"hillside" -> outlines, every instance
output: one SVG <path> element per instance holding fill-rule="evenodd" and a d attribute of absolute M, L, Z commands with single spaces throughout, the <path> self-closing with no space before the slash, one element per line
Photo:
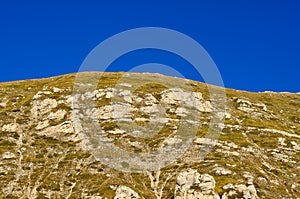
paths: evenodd
<path fill-rule="evenodd" d="M 212 98 L 212 94 L 217 96 L 224 91 L 220 88 L 193 81 L 154 74 L 116 73 L 81 73 L 81 75 L 71 74 L 49 78 L 14 82 L 0 83 L 0 198 L 127 198 L 196 198 L 300 198 L 300 94 L 267 92 L 257 93 L 225 89 L 227 99 Z M 124 150 L 112 152 L 115 147 Z M 222 107 L 218 107 L 222 102 L 225 108 L 222 113 Z M 157 168 L 157 159 L 161 169 Z"/>

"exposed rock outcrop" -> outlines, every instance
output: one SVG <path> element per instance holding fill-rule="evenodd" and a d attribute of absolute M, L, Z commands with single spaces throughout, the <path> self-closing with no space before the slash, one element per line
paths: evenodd
<path fill-rule="evenodd" d="M 2 127 L 2 131 L 7 132 L 17 132 L 21 130 L 20 125 L 17 123 L 9 123 L 11 124 L 7 124 Z"/>
<path fill-rule="evenodd" d="M 139 199 L 140 197 L 137 193 L 130 188 L 125 186 L 121 186 L 123 185 L 119 186 L 118 187 L 116 191 L 116 197 L 115 195 L 114 199 Z"/>
<path fill-rule="evenodd" d="M 190 169 L 189 170 L 179 173 L 175 190 L 175 199 L 218 199 L 220 198 L 214 190 L 215 188 L 215 182 L 214 178 L 210 175 L 206 174 L 200 175 L 196 170 Z"/>
<path fill-rule="evenodd" d="M 2 154 L 2 158 L 5 159 L 9 159 L 16 158 L 16 155 L 14 153 L 10 152 L 6 152 Z"/>
<path fill-rule="evenodd" d="M 245 173 L 244 176 L 246 178 L 247 182 L 246 184 L 228 184 L 223 186 L 222 189 L 226 191 L 222 194 L 222 199 L 240 198 L 245 199 L 259 199 L 256 189 L 253 183 L 253 179 L 255 179 L 249 173 Z"/>

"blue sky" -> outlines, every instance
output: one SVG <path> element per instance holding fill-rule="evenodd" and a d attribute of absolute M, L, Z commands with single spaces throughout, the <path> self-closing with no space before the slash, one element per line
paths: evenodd
<path fill-rule="evenodd" d="M 300 68 L 300 2 L 295 0 L 286 1 L 282 0 L 265 1 L 252 0 L 204 1 L 198 0 L 190 1 L 126 0 L 70 0 L 20 1 L 0 1 L 0 64 L 1 68 L 0 81 L 9 81 L 14 80 L 47 77 L 68 73 L 77 72 L 81 64 L 90 51 L 102 41 L 115 34 L 133 28 L 153 26 L 174 29 L 187 35 L 199 42 L 207 51 L 215 62 L 222 76 L 225 87 L 251 91 L 262 91 L 266 90 L 300 92 L 300 80 L 299 76 Z M 127 70 L 136 65 L 156 62 L 168 65 L 180 71 L 184 71 L 185 77 L 192 79 L 201 80 L 188 65 L 185 61 L 165 52 L 150 51 L 132 53 L 119 59 L 111 66 L 110 70 L 119 71 Z"/>

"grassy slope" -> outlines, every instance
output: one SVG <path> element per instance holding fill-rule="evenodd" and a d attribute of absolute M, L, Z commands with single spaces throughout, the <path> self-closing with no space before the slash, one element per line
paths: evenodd
<path fill-rule="evenodd" d="M 71 185 L 76 182 L 71 196 L 82 197 L 83 192 L 91 194 L 99 193 L 109 198 L 113 198 L 114 192 L 109 186 L 122 184 L 137 190 L 146 198 L 155 198 L 149 189 L 150 185 L 147 176 L 140 174 L 126 174 L 110 169 L 93 159 L 88 152 L 80 150 L 74 142 L 66 142 L 35 134 L 33 128 L 30 124 L 30 118 L 29 114 L 32 98 L 38 91 L 55 87 L 69 89 L 65 94 L 71 94 L 75 77 L 75 73 L 51 78 L 23 81 L 0 83 L 0 100 L 7 101 L 7 106 L 0 109 L 0 125 L 16 122 L 25 126 L 24 132 L 25 136 L 22 144 L 27 150 L 23 154 L 22 164 L 23 170 L 32 171 L 30 175 L 21 176 L 18 180 L 18 185 L 30 186 L 40 183 L 37 191 L 50 190 L 57 190 L 57 195 L 53 197 L 62 197 L 58 194 L 64 192 L 61 196 L 66 196 Z M 240 156 L 227 156 L 215 150 L 206 157 L 205 162 L 198 163 L 186 162 L 182 160 L 163 169 L 162 179 L 166 177 L 168 173 L 175 173 L 185 168 L 195 168 L 202 172 L 214 175 L 217 183 L 217 192 L 222 193 L 221 187 L 228 183 L 245 183 L 242 177 L 242 171 L 247 171 L 264 177 L 269 180 L 280 180 L 279 185 L 273 187 L 267 184 L 255 184 L 260 189 L 265 191 L 258 192 L 262 197 L 275 198 L 279 194 L 286 195 L 286 189 L 285 181 L 289 183 L 292 174 L 299 173 L 295 167 L 287 163 L 265 159 L 258 153 L 241 154 Z M 270 128 L 280 130 L 299 135 L 300 129 L 300 95 L 285 93 L 253 93 L 226 89 L 227 99 L 227 108 L 232 115 L 231 119 L 227 119 L 224 123 L 263 128 Z M 232 141 L 240 147 L 260 147 L 266 156 L 271 156 L 266 150 L 277 148 L 277 139 L 283 135 L 264 133 L 244 129 L 236 130 L 225 128 L 220 137 L 220 141 Z M 269 111 L 263 114 L 271 116 L 269 118 L 261 117 L 256 117 L 238 110 L 235 98 L 247 99 L 253 103 L 265 103 Z M 20 137 L 19 133 L 0 132 L 0 154 L 9 151 L 16 152 L 18 147 L 16 141 Z M 17 163 L 19 156 L 14 160 L 6 160 L 0 164 L 6 168 L 11 168 L 7 173 L 0 173 L 0 187 L 4 187 L 13 179 L 18 171 Z M 114 87 L 123 73 L 103 73 L 97 88 Z M 236 174 L 229 176 L 217 176 L 211 171 L 215 164 L 226 167 L 226 163 L 237 166 L 230 168 Z M 205 98 L 209 97 L 206 84 L 190 81 L 187 83 L 196 91 L 202 92 Z M 175 175 L 165 188 L 165 198 L 170 198 L 173 193 L 175 185 Z M 140 88 L 141 92 L 155 94 L 163 89 L 154 84 L 144 88 Z M 99 73 L 86 73 L 82 80 L 88 82 L 99 77 Z M 184 87 L 183 80 L 160 76 L 165 82 L 175 82 Z M 263 160 L 272 165 L 274 169 L 270 170 L 262 165 Z M 294 160 L 299 162 L 300 154 L 293 154 Z M 61 94 L 53 94 L 51 98 L 59 99 Z M 297 138 L 284 137 L 290 142 Z M 52 168 L 52 165 L 58 163 L 57 168 Z M 0 190 L 0 198 L 5 195 Z M 247 138 L 241 133 L 247 132 Z M 137 79 L 129 79 L 129 83 Z M 32 168 L 30 163 L 37 165 Z M 204 131 L 205 126 L 198 131 Z M 60 189 L 65 186 L 65 190 Z M 65 184 L 60 185 L 61 181 Z M 260 170 L 264 171 L 263 175 Z"/>

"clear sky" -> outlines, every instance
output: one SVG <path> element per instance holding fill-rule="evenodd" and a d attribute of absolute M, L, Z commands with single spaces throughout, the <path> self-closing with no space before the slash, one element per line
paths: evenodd
<path fill-rule="evenodd" d="M 214 60 L 219 69 L 226 87 L 251 91 L 262 91 L 266 90 L 300 92 L 300 1 L 296 0 L 209 0 L 205 1 L 199 0 L 190 1 L 166 0 L 59 0 L 30 1 L 1 0 L 0 5 L 0 64 L 1 68 L 0 81 L 4 81 L 48 77 L 68 73 L 77 72 L 82 62 L 90 51 L 106 38 L 123 31 L 134 28 L 151 26 L 169 28 L 179 31 L 193 38 L 203 46 Z M 180 71 L 184 69 L 186 78 L 201 80 L 193 72 L 185 67 L 185 62 L 167 53 L 153 50 L 154 51 L 136 52 L 122 57 L 115 62 L 110 70 L 123 71 L 138 64 L 156 62 L 172 66 Z"/>

